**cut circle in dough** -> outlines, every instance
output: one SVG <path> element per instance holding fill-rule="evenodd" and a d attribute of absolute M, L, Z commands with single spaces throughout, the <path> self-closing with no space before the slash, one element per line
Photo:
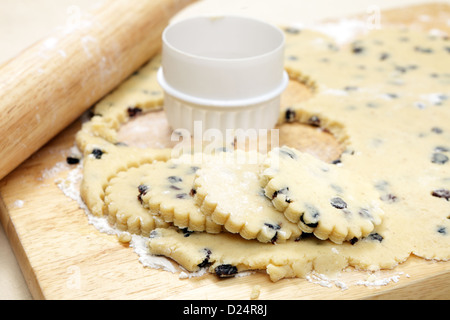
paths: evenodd
<path fill-rule="evenodd" d="M 230 157 L 212 156 L 197 172 L 194 184 L 196 202 L 206 216 L 211 216 L 211 220 L 223 226 L 228 232 L 240 234 L 244 239 L 256 239 L 261 242 L 279 243 L 288 240 L 296 240 L 301 234 L 301 230 L 293 223 L 287 220 L 271 203 L 264 195 L 260 180 L 260 172 L 263 156 L 256 152 L 245 152 L 240 150 L 225 152 Z"/>
<path fill-rule="evenodd" d="M 382 220 L 383 212 L 380 206 L 379 194 L 373 185 L 365 181 L 363 177 L 353 174 L 350 170 L 331 164 L 326 163 L 309 154 L 287 147 L 281 147 L 270 152 L 264 165 L 265 169 L 262 174 L 264 182 L 265 195 L 271 200 L 276 208 L 284 214 L 289 221 L 296 223 L 303 232 L 312 233 L 320 239 L 324 240 L 328 239 L 339 244 L 346 241 L 367 237 Z"/>

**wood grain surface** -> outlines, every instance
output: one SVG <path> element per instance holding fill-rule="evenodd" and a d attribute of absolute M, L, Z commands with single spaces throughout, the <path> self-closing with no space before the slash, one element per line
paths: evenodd
<path fill-rule="evenodd" d="M 79 21 L 65 27 L 27 49 L 0 67 L 0 114 L 0 138 L 0 180 L 18 165 L 70 124 L 92 105 L 100 99 L 158 52 L 161 46 L 161 33 L 175 14 L 194 0 L 173 1 L 169 0 L 138 1 L 134 0 L 117 0 L 103 5 L 91 13 L 80 17 Z"/>
<path fill-rule="evenodd" d="M 348 288 L 341 288 L 338 283 L 323 281 L 319 279 L 284 279 L 274 283 L 264 273 L 257 273 L 242 277 L 223 279 L 210 275 L 187 279 L 180 279 L 179 274 L 147 268 L 142 265 L 133 249 L 120 243 L 116 237 L 102 233 L 89 223 L 85 212 L 72 200 L 63 193 L 55 181 L 64 180 L 74 168 L 65 162 L 67 156 L 71 155 L 75 134 L 82 126 L 79 118 L 0 182 L 0 218 L 34 299 L 249 299 L 257 284 L 260 292 L 258 299 L 450 299 L 450 262 L 427 261 L 413 256 L 393 270 L 380 271 L 373 274 L 349 269 L 342 273 L 338 279 Z M 384 22 L 390 21 L 397 24 L 406 24 L 414 28 L 450 30 L 447 24 L 450 14 L 450 5 L 425 5 L 411 8 L 386 12 L 382 16 Z M 280 138 L 284 139 L 300 149 L 320 152 L 325 149 L 330 158 L 341 151 L 332 136 L 305 125 L 293 125 L 281 126 Z M 308 92 L 297 83 L 293 81 L 283 96 L 283 107 L 287 106 L 296 101 L 307 98 Z M 419 15 L 426 15 L 434 18 L 427 21 L 416 22 Z M 377 280 L 384 284 L 375 286 Z"/>

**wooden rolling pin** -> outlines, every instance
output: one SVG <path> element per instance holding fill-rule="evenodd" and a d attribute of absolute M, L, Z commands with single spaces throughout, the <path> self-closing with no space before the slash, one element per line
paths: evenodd
<path fill-rule="evenodd" d="M 0 69 L 0 180 L 98 101 L 158 52 L 161 46 L 161 34 L 172 16 L 195 0 L 115 0 L 105 2 L 93 12 L 83 15 L 76 15 L 69 17 L 67 24 L 56 30 L 55 34 L 35 44 L 5 64 Z"/>

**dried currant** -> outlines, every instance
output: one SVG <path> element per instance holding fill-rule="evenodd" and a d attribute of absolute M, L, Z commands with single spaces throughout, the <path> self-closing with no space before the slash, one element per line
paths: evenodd
<path fill-rule="evenodd" d="M 450 190 L 446 189 L 438 189 L 431 192 L 431 195 L 435 197 L 447 199 L 445 200 L 450 201 Z"/>
<path fill-rule="evenodd" d="M 448 156 L 445 155 L 441 153 L 436 152 L 438 153 L 433 153 L 431 162 L 437 164 L 443 164 L 447 163 L 449 159 Z"/>
<path fill-rule="evenodd" d="M 399 198 L 393 194 L 389 193 L 386 194 L 380 197 L 381 200 L 388 203 L 395 203 L 399 201 Z"/>
<path fill-rule="evenodd" d="M 330 202 L 332 206 L 338 209 L 343 209 L 347 208 L 347 203 L 342 199 L 338 197 L 335 197 L 331 199 Z"/>
<path fill-rule="evenodd" d="M 199 268 L 203 268 L 209 266 L 211 263 L 209 261 L 211 253 L 212 253 L 210 249 L 206 248 L 204 250 L 206 255 L 205 259 L 199 264 L 198 265 Z"/>
<path fill-rule="evenodd" d="M 308 124 L 315 127 L 320 127 L 321 123 L 321 121 L 319 117 L 314 115 L 315 116 L 310 117 L 308 120 Z"/>
<path fill-rule="evenodd" d="M 238 272 L 237 267 L 230 264 L 224 264 L 217 266 L 214 271 L 215 271 L 216 275 L 223 278 L 234 276 Z"/>
<path fill-rule="evenodd" d="M 142 112 L 142 109 L 138 107 L 128 107 L 127 111 L 129 116 L 130 117 L 134 117 L 138 114 Z"/>
<path fill-rule="evenodd" d="M 175 176 L 170 176 L 167 178 L 170 183 L 176 183 L 184 181 L 182 179 L 182 178 Z"/>
<path fill-rule="evenodd" d="M 371 233 L 367 238 L 371 240 L 375 240 L 381 242 L 382 242 L 383 238 L 380 234 L 376 233 Z"/>
<path fill-rule="evenodd" d="M 66 162 L 70 165 L 78 164 L 80 161 L 80 159 L 78 158 L 69 156 L 69 157 L 66 158 Z"/>
<path fill-rule="evenodd" d="M 142 184 L 138 186 L 139 195 L 137 196 L 139 201 L 140 201 L 141 205 L 143 203 L 142 196 L 144 196 L 148 191 L 149 187 L 145 185 Z"/>
<path fill-rule="evenodd" d="M 291 108 L 287 108 L 285 112 L 285 119 L 287 122 L 291 122 L 295 120 L 296 116 L 296 111 Z"/>
<path fill-rule="evenodd" d="M 96 159 L 101 159 L 104 152 L 101 150 L 97 148 L 96 148 L 94 149 L 93 149 L 91 153 L 95 158 Z"/>

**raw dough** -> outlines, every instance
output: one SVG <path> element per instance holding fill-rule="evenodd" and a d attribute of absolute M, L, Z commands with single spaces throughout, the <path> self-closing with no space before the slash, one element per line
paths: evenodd
<path fill-rule="evenodd" d="M 164 221 L 169 222 L 182 229 L 186 228 L 190 231 L 205 231 L 211 233 L 217 233 L 222 231 L 222 226 L 214 222 L 208 217 L 204 215 L 194 201 L 193 183 L 196 175 L 196 171 L 200 169 L 199 164 L 194 164 L 187 160 L 177 159 L 172 159 L 166 162 L 159 162 L 148 165 L 143 172 L 142 170 L 141 185 L 144 189 L 140 196 L 142 202 L 154 215 L 160 215 Z"/>
<path fill-rule="evenodd" d="M 194 184 L 196 202 L 204 214 L 217 223 L 224 226 L 227 231 L 240 234 L 244 239 L 257 239 L 262 242 L 279 243 L 289 239 L 296 239 L 301 235 L 301 231 L 296 224 L 289 221 L 277 211 L 266 197 L 261 187 L 260 176 L 261 167 L 264 157 L 256 152 L 246 152 L 238 150 L 224 153 L 214 156 L 199 169 Z"/>
<path fill-rule="evenodd" d="M 149 240 L 149 252 L 175 259 L 188 270 L 195 271 L 204 267 L 221 276 L 230 276 L 241 270 L 265 270 L 273 281 L 286 277 L 304 277 L 311 269 L 323 273 L 340 270 L 349 265 L 361 269 L 375 270 L 394 267 L 412 254 L 428 259 L 445 260 L 450 259 L 450 125 L 450 43 L 447 38 L 403 29 L 374 31 L 341 48 L 328 37 L 314 31 L 290 29 L 288 33 L 285 65 L 290 76 L 305 83 L 314 90 L 314 98 L 280 111 L 280 123 L 287 121 L 305 123 L 331 132 L 345 149 L 340 159 L 334 161 L 353 174 L 364 178 L 364 185 L 371 185 L 378 194 L 384 214 L 383 219 L 366 237 L 338 244 L 303 233 L 300 240 L 274 244 L 244 239 L 240 235 L 227 232 L 212 234 L 204 232 L 192 232 L 174 227 L 154 229 Z M 162 93 L 156 81 L 156 70 L 160 62 L 158 56 L 94 108 L 92 117 L 77 135 L 77 142 L 84 155 L 84 178 L 81 192 L 84 200 L 94 215 L 106 215 L 105 191 L 111 183 L 124 178 L 129 168 L 150 164 L 155 160 L 168 161 L 171 157 L 170 150 L 137 148 L 122 145 L 117 139 L 117 132 L 122 124 L 141 114 L 161 107 Z M 132 222 L 120 225 L 131 227 L 133 231 L 141 232 Z M 136 206 L 136 194 L 130 194 L 131 199 Z M 144 235 L 152 228 L 145 227 Z M 136 188 L 136 181 L 130 187 Z"/>
<path fill-rule="evenodd" d="M 284 214 L 288 220 L 298 225 L 303 232 L 312 233 L 321 240 L 329 239 L 337 244 L 347 240 L 356 240 L 369 235 L 373 230 L 375 226 L 380 224 L 383 212 L 380 206 L 379 194 L 373 185 L 367 182 L 364 176 L 356 175 L 349 169 L 343 168 L 338 165 L 328 164 L 307 153 L 303 153 L 291 148 L 284 147 L 271 150 L 265 162 L 265 168 L 262 174 L 264 182 L 265 194 L 273 202 L 274 206 Z"/>

